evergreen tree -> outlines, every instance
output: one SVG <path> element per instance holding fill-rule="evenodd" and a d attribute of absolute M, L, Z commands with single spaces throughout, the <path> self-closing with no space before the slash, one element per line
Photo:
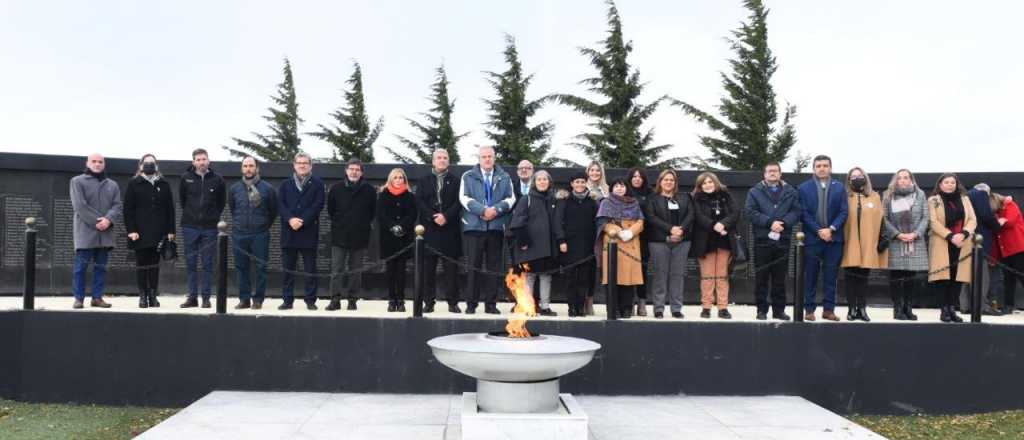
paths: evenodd
<path fill-rule="evenodd" d="M 330 115 L 335 121 L 334 125 L 330 127 L 318 123 L 319 130 L 308 134 L 316 138 L 326 141 L 334 146 L 331 162 L 342 162 L 354 157 L 366 163 L 374 162 L 373 145 L 383 129 L 383 118 L 379 119 L 371 129 L 366 109 L 361 68 L 358 62 L 353 62 L 354 71 L 346 82 L 352 89 L 344 92 L 346 106 L 337 110 Z"/>
<path fill-rule="evenodd" d="M 431 164 L 433 151 L 438 148 L 447 149 L 451 163 L 456 165 L 460 160 L 457 147 L 457 142 L 469 133 L 456 134 L 452 126 L 451 117 L 454 110 L 454 100 L 449 98 L 448 89 L 449 84 L 443 64 L 436 70 L 436 79 L 431 88 L 433 94 L 430 99 L 433 105 L 429 113 L 421 113 L 427 122 L 421 123 L 410 118 L 406 118 L 410 125 L 421 133 L 422 139 L 419 143 L 403 136 L 396 136 L 401 144 L 414 153 L 412 157 L 400 153 L 390 148 L 386 148 L 398 162 L 407 164 L 418 163 Z"/>
<path fill-rule="evenodd" d="M 674 99 L 673 103 L 717 133 L 717 136 L 699 136 L 700 141 L 712 154 L 711 160 L 729 169 L 740 170 L 760 169 L 765 164 L 772 161 L 784 162 L 796 140 L 795 129 L 791 122 L 796 115 L 796 107 L 787 103 L 782 121 L 777 130 L 774 126 L 778 118 L 775 93 L 770 81 L 777 68 L 776 58 L 768 47 L 766 22 L 768 11 L 761 0 L 744 0 L 744 5 L 750 12 L 747 22 L 742 23 L 738 29 L 732 31 L 731 46 L 737 57 L 729 61 L 732 69 L 731 75 L 720 73 L 726 94 L 717 106 L 721 119 L 684 102 Z"/>
<path fill-rule="evenodd" d="M 492 100 L 484 100 L 490 112 L 485 125 L 491 129 L 484 132 L 495 143 L 496 161 L 501 164 L 515 164 L 524 159 L 541 166 L 549 166 L 554 163 L 547 156 L 551 146 L 550 138 L 554 125 L 548 120 L 531 127 L 528 122 L 550 97 L 545 96 L 528 102 L 525 95 L 534 75 L 524 76 L 514 38 L 506 34 L 506 47 L 504 54 L 508 69 L 502 73 L 486 72 L 487 80 L 495 90 L 497 98 Z"/>
<path fill-rule="evenodd" d="M 268 107 L 270 115 L 262 117 L 269 122 L 270 135 L 265 135 L 254 132 L 252 134 L 258 140 L 252 141 L 232 137 L 239 149 L 221 146 L 233 156 L 242 157 L 250 154 L 265 161 L 291 161 L 298 152 L 301 139 L 297 128 L 302 121 L 298 115 L 298 106 L 290 61 L 285 57 L 284 62 L 284 81 L 278 85 L 278 94 L 271 97 L 277 107 Z"/>
<path fill-rule="evenodd" d="M 579 48 L 580 53 L 588 58 L 597 71 L 598 76 L 579 82 L 588 86 L 590 91 L 603 97 L 603 102 L 597 102 L 580 96 L 564 94 L 555 96 L 558 101 L 595 120 L 590 126 L 596 128 L 596 132 L 583 133 L 577 137 L 581 142 L 572 143 L 589 157 L 601 161 L 605 166 L 623 168 L 655 165 L 660 155 L 672 146 L 668 144 L 652 146 L 654 129 L 641 132 L 641 125 L 656 111 L 664 96 L 647 105 L 636 102 L 644 88 L 639 78 L 639 73 L 629 65 L 627 58 L 632 49 L 632 42 L 624 42 L 620 17 L 614 2 L 609 0 L 607 19 L 609 27 L 607 38 L 601 42 L 603 49 Z M 679 159 L 673 159 L 665 162 L 676 163 Z"/>

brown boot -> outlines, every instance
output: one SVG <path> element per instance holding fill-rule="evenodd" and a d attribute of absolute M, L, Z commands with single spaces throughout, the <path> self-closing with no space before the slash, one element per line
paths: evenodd
<path fill-rule="evenodd" d="M 834 311 L 829 310 L 825 310 L 823 313 L 822 318 L 826 320 L 833 321 L 839 321 L 839 317 L 835 315 Z"/>
<path fill-rule="evenodd" d="M 92 299 L 90 304 L 92 308 L 93 307 L 106 308 L 110 308 L 111 306 L 112 305 L 106 302 L 102 299 Z"/>
<path fill-rule="evenodd" d="M 810 312 L 805 314 L 804 320 L 810 322 L 814 322 L 816 319 L 815 314 L 812 312 Z"/>
<path fill-rule="evenodd" d="M 593 297 L 586 297 L 584 307 L 585 314 L 588 316 L 592 316 L 596 313 L 594 313 L 593 302 Z"/>
<path fill-rule="evenodd" d="M 640 298 L 638 301 L 636 311 L 636 316 L 643 317 L 644 317 L 648 316 L 646 308 L 646 299 Z"/>

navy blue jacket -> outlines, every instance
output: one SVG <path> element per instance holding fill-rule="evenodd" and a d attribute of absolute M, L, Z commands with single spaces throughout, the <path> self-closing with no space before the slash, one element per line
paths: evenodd
<path fill-rule="evenodd" d="M 983 249 L 985 254 L 991 254 L 994 241 L 994 235 L 998 233 L 1001 229 L 998 220 L 992 210 L 989 202 L 988 193 L 975 189 L 968 190 L 968 195 L 978 221 L 978 225 L 976 233 L 982 234 L 983 240 Z"/>
<path fill-rule="evenodd" d="M 798 192 L 793 186 L 781 181 L 781 192 L 778 203 L 773 202 L 767 186 L 763 181 L 755 185 L 748 193 L 745 204 L 745 213 L 751 224 L 755 239 L 769 240 L 768 236 L 771 231 L 772 222 L 781 221 L 784 225 L 784 230 L 781 234 L 780 243 L 789 243 L 792 230 L 800 221 L 801 207 Z"/>
<path fill-rule="evenodd" d="M 325 205 L 325 189 L 324 182 L 316 176 L 311 176 L 300 193 L 295 182 L 294 177 L 290 177 L 281 183 L 278 191 L 279 203 L 279 212 L 281 220 L 281 248 L 314 249 L 318 247 L 319 233 L 319 216 Z M 301 218 L 304 222 L 302 227 L 297 231 L 292 229 L 288 222 L 293 217 Z"/>
<path fill-rule="evenodd" d="M 805 243 L 809 245 L 816 245 L 825 243 L 818 237 L 817 230 L 831 227 L 835 229 L 832 234 L 833 243 L 840 243 L 844 241 L 843 229 L 848 216 L 848 199 L 844 184 L 834 179 L 830 179 L 829 199 L 827 203 L 829 225 L 820 225 L 817 220 L 818 194 L 818 179 L 813 177 L 799 186 L 799 202 L 801 206 L 803 230 L 806 236 Z"/>
<path fill-rule="evenodd" d="M 261 197 L 260 207 L 251 206 L 246 185 L 241 181 L 237 182 L 230 187 L 228 197 L 228 203 L 233 222 L 232 233 L 250 234 L 268 231 L 276 219 L 278 212 L 278 201 L 276 189 L 269 183 L 261 179 L 255 188 Z"/>

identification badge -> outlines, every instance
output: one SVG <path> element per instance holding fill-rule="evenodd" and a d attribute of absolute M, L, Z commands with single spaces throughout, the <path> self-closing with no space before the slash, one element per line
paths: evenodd
<path fill-rule="evenodd" d="M 677 210 L 680 208 L 679 207 L 678 203 L 674 200 L 669 200 L 668 203 L 668 209 L 671 210 Z"/>

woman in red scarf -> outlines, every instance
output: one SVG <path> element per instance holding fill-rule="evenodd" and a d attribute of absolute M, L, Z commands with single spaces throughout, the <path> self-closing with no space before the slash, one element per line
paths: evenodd
<path fill-rule="evenodd" d="M 388 312 L 405 312 L 404 295 L 406 277 L 405 268 L 410 252 L 404 249 L 413 241 L 414 235 L 413 229 L 417 219 L 417 211 L 413 194 L 408 190 L 406 174 L 401 168 L 395 168 L 390 171 L 386 185 L 381 188 L 376 205 L 376 218 L 379 226 L 380 240 L 380 258 L 388 258 L 400 252 L 402 253 L 386 263 L 386 277 L 388 281 L 389 305 Z"/>

